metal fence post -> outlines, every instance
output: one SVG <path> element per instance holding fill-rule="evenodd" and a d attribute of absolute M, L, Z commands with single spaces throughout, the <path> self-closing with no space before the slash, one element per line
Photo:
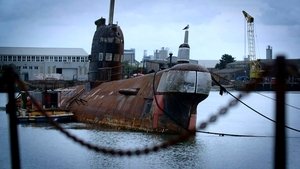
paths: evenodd
<path fill-rule="evenodd" d="M 282 56 L 278 56 L 276 60 L 275 68 L 276 74 L 276 98 L 277 102 L 276 103 L 276 112 L 275 143 L 275 149 L 274 168 L 277 169 L 285 169 L 286 167 L 286 143 L 285 122 L 285 100 L 286 82 L 285 84 L 286 78 L 286 61 L 284 57 Z"/>
<path fill-rule="evenodd" d="M 6 111 L 9 117 L 9 122 L 10 140 L 11 160 L 11 167 L 14 169 L 20 169 L 20 165 L 19 146 L 18 134 L 17 125 L 16 104 L 15 95 L 16 90 L 15 89 L 15 81 L 17 77 L 12 67 L 8 66 L 4 71 L 3 78 L 4 82 L 6 82 L 7 86 L 8 99 L 8 103 L 6 106 Z"/>

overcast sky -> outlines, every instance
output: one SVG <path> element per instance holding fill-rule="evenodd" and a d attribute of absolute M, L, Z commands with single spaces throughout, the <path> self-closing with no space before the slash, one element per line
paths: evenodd
<path fill-rule="evenodd" d="M 183 41 L 184 32 L 182 29 L 188 24 L 190 25 L 189 34 L 190 32 L 189 43 L 191 50 L 191 58 L 196 60 L 205 59 L 205 60 L 220 59 L 223 54 L 230 54 L 238 60 L 242 60 L 244 56 L 245 19 L 242 13 L 242 9 L 246 11 L 255 18 L 256 50 L 257 58 L 265 59 L 265 48 L 269 45 L 273 47 L 273 57 L 279 54 L 286 54 L 288 58 L 300 58 L 299 50 L 300 34 L 300 0 L 289 0 L 285 1 L 277 0 L 153 0 L 149 1 L 145 0 L 116 0 L 114 22 L 121 26 L 125 40 L 125 49 L 136 48 L 136 59 L 140 61 L 143 55 L 143 51 L 146 50 L 152 55 L 154 50 L 163 47 L 168 47 L 176 56 L 178 51 L 178 47 Z M 93 35 L 96 28 L 94 21 L 102 17 L 108 18 L 109 4 L 109 0 L 4 0 L 0 0 L 0 46 L 23 47 L 68 47 L 83 48 L 90 54 Z"/>

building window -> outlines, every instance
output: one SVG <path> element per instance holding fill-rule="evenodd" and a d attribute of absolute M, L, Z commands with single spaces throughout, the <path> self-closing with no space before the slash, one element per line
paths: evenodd
<path fill-rule="evenodd" d="M 34 63 L 36 61 L 35 58 L 35 56 L 31 56 L 31 59 Z"/>
<path fill-rule="evenodd" d="M 16 56 L 13 56 L 13 60 L 15 63 L 16 59 Z"/>
<path fill-rule="evenodd" d="M 67 57 L 63 57 L 63 62 L 67 62 Z"/>
<path fill-rule="evenodd" d="M 22 62 L 25 62 L 26 60 L 26 56 L 22 56 Z"/>
<path fill-rule="evenodd" d="M 76 58 L 74 57 L 72 57 L 72 62 L 75 62 L 76 60 Z"/>
<path fill-rule="evenodd" d="M 3 59 L 3 61 L 7 61 L 7 56 L 4 56 Z"/>
<path fill-rule="evenodd" d="M 27 66 L 23 66 L 23 69 L 27 69 Z"/>
<path fill-rule="evenodd" d="M 119 62 L 120 60 L 120 55 L 118 54 L 114 54 L 114 61 Z"/>
<path fill-rule="evenodd" d="M 40 57 L 38 56 L 36 56 L 36 62 L 39 62 L 40 61 Z"/>
<path fill-rule="evenodd" d="M 63 57 L 59 56 L 59 62 L 62 62 L 62 58 Z"/>
<path fill-rule="evenodd" d="M 49 56 L 45 56 L 45 62 L 49 62 Z"/>
<path fill-rule="evenodd" d="M 1 63 L 3 60 L 1 55 L 0 58 Z"/>
<path fill-rule="evenodd" d="M 81 62 L 84 62 L 84 57 L 81 57 Z"/>
<path fill-rule="evenodd" d="M 76 58 L 76 62 L 80 62 L 80 57 L 78 55 Z"/>
<path fill-rule="evenodd" d="M 106 53 L 106 57 L 105 60 L 108 61 L 112 61 L 112 53 Z"/>
<path fill-rule="evenodd" d="M 12 61 L 12 56 L 8 56 L 8 61 Z"/>
<path fill-rule="evenodd" d="M 61 74 L 62 74 L 62 68 L 56 68 L 56 73 Z"/>
<path fill-rule="evenodd" d="M 85 57 L 85 62 L 88 62 L 89 61 L 88 57 Z"/>
<path fill-rule="evenodd" d="M 35 68 L 37 71 L 38 67 L 39 66 L 34 66 L 34 70 Z"/>
<path fill-rule="evenodd" d="M 32 69 L 32 66 L 29 66 L 29 69 Z"/>
<path fill-rule="evenodd" d="M 44 62 L 44 56 L 41 56 L 41 62 Z"/>
<path fill-rule="evenodd" d="M 53 62 L 53 56 L 50 56 L 50 62 Z"/>
<path fill-rule="evenodd" d="M 19 62 L 20 61 L 21 61 L 22 56 L 21 58 L 21 56 L 17 56 Z"/>
<path fill-rule="evenodd" d="M 99 53 L 99 61 L 103 61 L 103 53 Z"/>
<path fill-rule="evenodd" d="M 58 57 L 56 55 L 54 58 L 54 62 L 58 62 Z"/>
<path fill-rule="evenodd" d="M 30 56 L 27 56 L 27 62 L 30 62 L 31 60 Z"/>
<path fill-rule="evenodd" d="M 66 57 L 69 59 L 66 61 L 71 62 L 71 56 Z"/>

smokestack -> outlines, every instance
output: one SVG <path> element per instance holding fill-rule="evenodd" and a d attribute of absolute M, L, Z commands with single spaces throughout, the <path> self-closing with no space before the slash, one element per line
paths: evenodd
<path fill-rule="evenodd" d="M 109 23 L 110 25 L 113 24 L 113 20 L 114 10 L 115 0 L 111 0 L 110 3 L 109 17 Z"/>
<path fill-rule="evenodd" d="M 188 37 L 189 33 L 187 29 L 185 32 L 184 41 L 185 44 L 188 44 Z"/>

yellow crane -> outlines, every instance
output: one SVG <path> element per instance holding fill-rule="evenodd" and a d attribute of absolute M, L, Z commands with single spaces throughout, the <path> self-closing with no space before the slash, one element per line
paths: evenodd
<path fill-rule="evenodd" d="M 259 62 L 256 58 L 255 45 L 254 26 L 254 18 L 246 12 L 244 11 L 242 11 L 243 14 L 245 18 L 247 26 L 247 33 L 248 51 L 248 57 L 245 59 L 249 60 L 250 64 L 250 79 L 255 79 L 260 78 L 261 72 L 261 67 Z"/>

